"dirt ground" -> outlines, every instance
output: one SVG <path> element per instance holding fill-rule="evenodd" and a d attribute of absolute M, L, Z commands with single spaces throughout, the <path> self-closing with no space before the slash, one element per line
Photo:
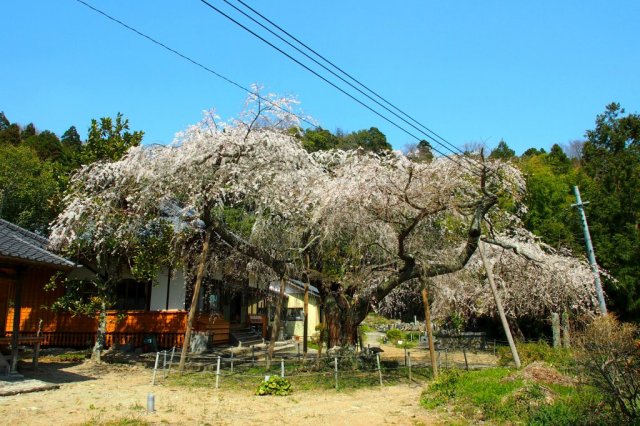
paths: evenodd
<path fill-rule="evenodd" d="M 25 377 L 60 385 L 58 389 L 0 397 L 0 424 L 58 425 L 97 424 L 129 424 L 136 420 L 156 424 L 220 425 L 233 424 L 249 425 L 294 424 L 404 425 L 447 424 L 445 415 L 427 411 L 418 405 L 423 387 L 419 384 L 388 385 L 351 391 L 320 390 L 295 392 L 287 397 L 256 397 L 251 391 L 173 386 L 161 380 L 155 387 L 151 385 L 152 369 L 124 364 L 95 364 L 88 361 L 80 363 L 60 362 L 58 358 L 44 357 L 37 372 L 25 363 L 22 369 Z M 495 365 L 495 358 L 490 354 L 468 353 L 469 364 L 480 365 Z M 441 365 L 464 367 L 463 353 L 441 354 Z M 382 358 L 403 360 L 405 350 L 382 344 Z M 430 357 L 426 349 L 411 349 L 412 365 L 427 363 Z M 155 413 L 147 413 L 147 396 L 151 392 L 155 397 Z"/>
<path fill-rule="evenodd" d="M 397 425 L 442 424 L 445 420 L 420 407 L 418 403 L 422 387 L 418 385 L 399 385 L 345 392 L 326 391 L 298 392 L 286 397 L 258 397 L 247 391 L 174 387 L 162 384 L 151 387 L 151 370 L 137 366 L 123 365 L 97 365 L 87 362 L 80 364 L 48 363 L 42 362 L 38 373 L 31 373 L 25 368 L 25 376 L 60 384 L 60 389 L 0 397 L 0 424 L 52 425 L 99 424 L 115 421 L 119 424 L 139 420 L 155 424 L 208 424 L 215 425 L 238 424 L 246 425 L 295 424 L 339 424 L 362 425 L 392 424 Z M 146 413 L 147 396 L 150 392 L 154 394 L 156 413 Z"/>

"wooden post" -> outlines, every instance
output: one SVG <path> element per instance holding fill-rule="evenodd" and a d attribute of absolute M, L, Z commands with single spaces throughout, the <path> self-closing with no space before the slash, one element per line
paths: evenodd
<path fill-rule="evenodd" d="M 308 308 L 309 300 L 309 284 L 305 282 L 304 291 L 304 311 L 303 334 L 303 353 L 306 358 L 308 348 L 308 326 L 309 306 Z"/>
<path fill-rule="evenodd" d="M 552 332 L 553 338 L 553 347 L 558 349 L 561 345 L 560 324 L 560 318 L 558 313 L 552 312 L 551 315 Z"/>
<path fill-rule="evenodd" d="M 186 363 L 187 351 L 189 350 L 191 334 L 195 317 L 197 311 L 198 299 L 202 283 L 204 276 L 205 268 L 209 251 L 209 247 L 211 234 L 211 230 L 206 230 L 205 239 L 202 248 L 201 256 L 193 292 L 192 300 L 187 321 L 181 355 L 179 365 L 179 371 L 183 372 Z"/>
<path fill-rule="evenodd" d="M 381 370 L 380 357 L 379 353 L 376 353 L 376 357 L 377 367 L 379 375 L 379 380 L 381 388 L 383 385 L 382 374 Z"/>
<path fill-rule="evenodd" d="M 10 373 L 17 373 L 18 359 L 18 346 L 20 325 L 21 313 L 22 277 L 22 273 L 21 269 L 16 270 L 16 275 L 14 290 L 14 313 L 13 320 L 12 343 L 11 366 Z"/>
<path fill-rule="evenodd" d="M 335 385 L 335 389 L 338 390 L 338 358 L 337 355 L 334 359 L 334 369 Z"/>
<path fill-rule="evenodd" d="M 570 348 L 571 346 L 570 333 L 570 326 L 569 315 L 567 311 L 565 310 L 562 315 L 562 343 L 564 348 Z"/>
<path fill-rule="evenodd" d="M 408 365 L 409 379 L 409 383 L 413 382 L 412 381 L 412 372 L 411 355 L 409 351 L 408 354 Z"/>
<path fill-rule="evenodd" d="M 276 306 L 276 311 L 274 317 L 274 321 L 272 327 L 272 331 L 269 344 L 266 365 L 267 369 L 269 369 L 271 364 L 271 360 L 273 356 L 275 349 L 275 342 L 277 338 L 278 334 L 280 330 L 281 314 L 283 303 L 287 279 L 284 276 L 280 278 L 280 289 L 278 298 Z"/>
<path fill-rule="evenodd" d="M 499 313 L 503 328 L 509 344 L 516 367 L 519 369 L 521 365 L 518 353 L 504 311 L 500 298 L 498 294 L 493 275 L 492 268 L 487 259 L 484 251 L 483 242 L 479 240 L 478 250 L 481 256 L 487 275 L 497 308 Z"/>
<path fill-rule="evenodd" d="M 422 281 L 423 286 L 422 291 L 422 299 L 424 307 L 425 313 L 425 324 L 427 332 L 432 371 L 433 378 L 436 378 L 438 375 L 438 367 L 436 358 L 434 342 L 432 326 L 431 325 L 430 310 L 426 285 L 427 282 L 424 278 Z"/>
<path fill-rule="evenodd" d="M 468 371 L 469 371 L 468 358 L 467 360 L 466 348 L 463 347 L 463 353 L 465 365 L 465 369 Z"/>

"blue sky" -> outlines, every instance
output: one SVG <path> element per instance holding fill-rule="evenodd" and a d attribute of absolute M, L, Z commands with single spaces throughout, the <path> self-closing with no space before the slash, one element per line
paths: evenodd
<path fill-rule="evenodd" d="M 450 1 L 406 0 L 401 2 L 329 0 L 318 2 L 294 0 L 245 1 L 460 148 L 467 143 L 483 142 L 493 148 L 502 138 L 519 153 L 530 147 L 545 147 L 581 138 L 608 102 L 617 101 L 630 112 L 640 111 L 640 29 L 640 1 Z M 3 53 L 0 68 L 0 107 L 10 120 L 61 133 L 74 124 L 84 138 L 91 119 L 123 112 L 135 130 L 145 130 L 145 143 L 170 143 L 175 133 L 200 120 L 202 111 L 214 107 L 224 119 L 240 112 L 246 95 L 236 88 L 91 11 L 74 0 L 23 0 L 3 3 L 0 36 Z M 196 0 L 171 1 L 159 0 L 90 0 L 86 1 L 248 88 L 253 82 L 263 85 L 266 91 L 294 95 L 302 102 L 302 109 L 327 129 L 351 131 L 374 126 L 382 130 L 397 149 L 415 140 L 348 98 Z M 221 0 L 208 0 L 225 11 L 230 10 Z"/>

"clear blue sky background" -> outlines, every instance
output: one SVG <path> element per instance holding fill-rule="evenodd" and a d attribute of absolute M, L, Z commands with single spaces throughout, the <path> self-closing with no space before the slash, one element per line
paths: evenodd
<path fill-rule="evenodd" d="M 617 101 L 630 112 L 640 111 L 640 1 L 453 1 L 409 0 L 394 2 L 380 0 L 356 1 L 245 0 L 251 5 L 455 144 L 482 142 L 493 148 L 502 137 L 519 153 L 530 147 L 545 147 L 581 138 L 608 102 Z M 200 120 L 202 110 L 215 107 L 223 118 L 230 118 L 241 110 L 246 94 L 121 27 L 72 0 L 23 0 L 2 3 L 0 33 L 3 60 L 0 64 L 0 107 L 10 120 L 61 133 L 74 124 L 84 138 L 91 119 L 123 112 L 135 130 L 146 131 L 145 143 L 170 143 L 175 133 Z M 312 115 L 324 128 L 350 131 L 377 126 L 397 149 L 416 141 L 382 120 L 195 0 L 172 1 L 158 0 L 87 0 L 99 8 L 247 87 L 253 82 L 264 85 L 267 91 L 298 96 L 305 113 Z M 221 0 L 209 0 L 212 4 L 230 10 Z"/>

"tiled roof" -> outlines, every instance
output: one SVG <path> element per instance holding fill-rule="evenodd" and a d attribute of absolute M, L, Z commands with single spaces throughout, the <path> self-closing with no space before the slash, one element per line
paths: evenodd
<path fill-rule="evenodd" d="M 47 250 L 48 240 L 45 238 L 24 229 L 0 218 L 0 257 L 4 258 L 15 259 L 18 261 L 48 265 L 66 268 L 74 267 L 73 263 Z"/>

